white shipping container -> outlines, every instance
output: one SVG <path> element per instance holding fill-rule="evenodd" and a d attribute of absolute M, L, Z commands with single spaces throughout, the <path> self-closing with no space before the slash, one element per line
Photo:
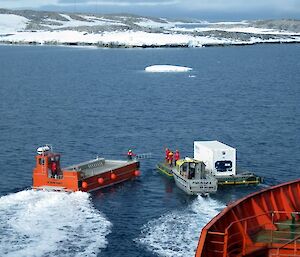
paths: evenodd
<path fill-rule="evenodd" d="M 223 176 L 236 175 L 236 149 L 218 141 L 194 141 L 194 159 L 201 161 L 203 161 L 206 166 L 206 170 L 207 170 L 216 176 Z"/>

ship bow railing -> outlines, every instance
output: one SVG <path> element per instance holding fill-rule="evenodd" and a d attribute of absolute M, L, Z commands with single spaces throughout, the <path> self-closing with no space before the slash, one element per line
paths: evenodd
<path fill-rule="evenodd" d="M 225 230 L 224 236 L 223 253 L 222 257 L 236 256 L 239 254 L 244 255 L 263 249 L 264 247 L 270 249 L 278 249 L 278 253 L 283 252 L 286 248 L 293 249 L 298 255 L 294 255 L 300 257 L 299 242 L 300 244 L 300 224 L 299 220 L 300 216 L 300 212 L 272 211 L 269 212 L 260 214 L 232 222 Z M 291 217 L 284 219 L 279 219 L 283 217 Z M 277 255 L 281 257 L 285 255 Z"/>

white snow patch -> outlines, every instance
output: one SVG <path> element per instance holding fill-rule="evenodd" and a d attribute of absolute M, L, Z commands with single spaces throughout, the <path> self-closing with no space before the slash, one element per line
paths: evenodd
<path fill-rule="evenodd" d="M 169 65 L 153 65 L 145 68 L 145 71 L 148 72 L 187 72 L 192 70 L 192 68 L 188 67 L 181 66 Z"/>
<path fill-rule="evenodd" d="M 170 28 L 171 31 L 178 32 L 202 32 L 217 31 L 232 32 L 245 33 L 254 34 L 258 34 L 271 35 L 269 34 L 276 35 L 299 35 L 300 37 L 300 33 L 291 32 L 287 31 L 280 31 L 273 29 L 262 28 L 252 27 L 251 26 L 247 27 L 243 26 L 244 27 L 235 26 L 237 27 L 232 27 L 228 28 L 228 27 L 208 26 L 200 27 L 202 26 L 198 27 L 190 28 L 178 27 L 174 27 Z"/>
<path fill-rule="evenodd" d="M 54 44 L 74 43 L 83 44 L 99 44 L 120 46 L 151 47 L 155 46 L 160 47 L 164 47 L 175 46 L 179 47 L 183 46 L 194 47 L 201 47 L 204 45 L 228 45 L 243 44 L 247 45 L 259 42 L 300 42 L 300 35 L 294 35 L 289 38 L 278 38 L 269 40 L 256 38 L 254 33 L 252 39 L 248 41 L 244 41 L 227 38 L 217 38 L 205 36 L 197 36 L 185 34 L 180 34 L 175 32 L 163 33 L 150 33 L 142 31 L 119 31 L 99 33 L 94 33 L 82 32 L 71 30 L 59 30 L 55 31 L 40 31 L 32 32 L 28 31 L 20 32 L 16 32 L 11 35 L 2 35 L 0 38 L 0 42 L 25 43 L 30 43 L 35 42 L 41 44 L 47 43 Z M 56 27 L 75 26 L 82 23 L 80 21 L 71 20 Z M 103 23 L 103 21 L 99 20 L 94 22 L 84 22 L 89 25 L 98 25 Z M 55 27 L 55 24 L 50 26 Z"/>
<path fill-rule="evenodd" d="M 156 28 L 162 28 L 166 29 L 170 28 L 174 26 L 175 25 L 168 22 L 164 23 L 166 22 L 160 22 L 151 20 L 149 19 L 144 18 L 140 19 L 140 21 L 134 23 L 136 24 L 143 27 Z"/>
<path fill-rule="evenodd" d="M 124 26 L 126 25 L 118 21 L 116 21 L 105 19 L 100 18 L 93 16 L 80 16 L 84 19 L 86 19 L 86 21 L 76 20 L 67 15 L 61 14 L 59 14 L 63 17 L 67 19 L 67 21 L 64 21 L 52 19 L 45 19 L 44 21 L 48 23 L 44 24 L 46 26 L 53 29 L 57 29 L 69 27 L 75 27 L 88 26 L 86 27 L 95 26 L 113 26 L 111 25 L 120 26 Z M 50 23 L 60 23 L 58 24 L 52 24 Z"/>
<path fill-rule="evenodd" d="M 60 192 L 48 192 L 28 190 L 6 196 L 0 197 L 0 251 L 2 257 L 14 257 L 59 256 L 63 257 L 74 256 L 78 257 L 89 256 L 96 256 L 107 244 L 106 236 L 110 233 L 111 223 L 98 210 L 94 209 L 87 193 L 79 192 L 69 194 Z"/>
<path fill-rule="evenodd" d="M 211 25 L 245 25 L 249 24 L 249 22 L 244 20 L 245 21 L 235 21 L 237 22 L 231 21 L 215 22 L 206 22 L 206 24 Z"/>
<path fill-rule="evenodd" d="M 27 22 L 29 21 L 28 19 L 22 16 L 11 14 L 0 14 L 0 34 L 5 34 L 12 33 L 16 32 L 20 30 L 24 30 L 26 27 Z"/>
<path fill-rule="evenodd" d="M 179 211 L 174 211 L 149 222 L 143 226 L 140 237 L 135 240 L 137 242 L 145 246 L 149 250 L 162 257 L 177 257 L 194 256 L 201 230 L 205 225 L 225 207 L 224 204 L 210 198 L 203 198 L 199 196 L 187 209 Z"/>
<path fill-rule="evenodd" d="M 64 14 L 60 13 L 59 15 L 70 21 L 71 19 L 69 15 Z"/>
<path fill-rule="evenodd" d="M 234 27 L 232 28 L 218 28 L 217 30 L 229 32 L 249 33 L 252 34 L 276 34 L 280 35 L 285 34 L 290 34 L 290 32 L 284 31 L 286 32 L 281 32 L 277 30 L 264 28 L 250 27 Z M 293 33 L 291 34 L 295 34 L 297 33 Z"/>
<path fill-rule="evenodd" d="M 120 24 L 121 22 L 116 20 L 108 19 L 103 17 L 99 17 L 88 15 L 81 15 L 81 17 L 87 20 L 93 20 L 111 23 L 118 24 Z M 125 24 L 122 23 L 124 26 Z"/>
<path fill-rule="evenodd" d="M 101 43 L 108 44 L 112 43 L 117 45 L 136 46 L 153 46 L 186 45 L 193 47 L 201 47 L 202 45 L 207 43 L 212 44 L 220 44 L 229 42 L 231 41 L 204 37 L 196 37 L 189 35 L 175 34 L 149 33 L 140 31 L 134 32 L 135 31 L 117 32 L 107 32 L 100 34 L 94 34 L 67 30 L 62 31 L 38 31 L 33 33 L 31 32 L 22 32 L 0 38 L 0 39 L 16 43 L 36 42 L 42 44 L 47 42 L 66 43 L 76 42 L 79 43 Z"/>

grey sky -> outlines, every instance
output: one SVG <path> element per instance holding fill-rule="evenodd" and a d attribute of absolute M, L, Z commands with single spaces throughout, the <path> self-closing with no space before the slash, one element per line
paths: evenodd
<path fill-rule="evenodd" d="M 22 8 L 80 12 L 81 11 L 88 12 L 111 13 L 133 13 L 143 15 L 188 18 L 195 18 L 227 20 L 252 19 L 290 18 L 300 19 L 300 0 L 42 0 L 0 0 L 0 8 Z"/>

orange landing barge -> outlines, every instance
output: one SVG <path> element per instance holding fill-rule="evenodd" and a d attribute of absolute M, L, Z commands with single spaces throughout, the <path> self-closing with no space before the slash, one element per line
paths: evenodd
<path fill-rule="evenodd" d="M 258 257 L 300 257 L 300 179 L 294 181 L 275 186 L 252 194 L 230 205 L 226 208 L 206 225 L 202 230 L 195 256 L 198 257 Z"/>
<path fill-rule="evenodd" d="M 123 160 L 106 160 L 103 158 L 98 158 L 77 164 L 64 168 L 60 168 L 60 154 L 52 152 L 52 148 L 48 146 L 38 147 L 36 158 L 36 166 L 33 170 L 33 188 L 58 191 L 83 191 L 88 192 L 96 190 L 116 184 L 136 177 L 140 175 L 139 166 L 139 162 L 135 160 L 121 161 Z"/>

